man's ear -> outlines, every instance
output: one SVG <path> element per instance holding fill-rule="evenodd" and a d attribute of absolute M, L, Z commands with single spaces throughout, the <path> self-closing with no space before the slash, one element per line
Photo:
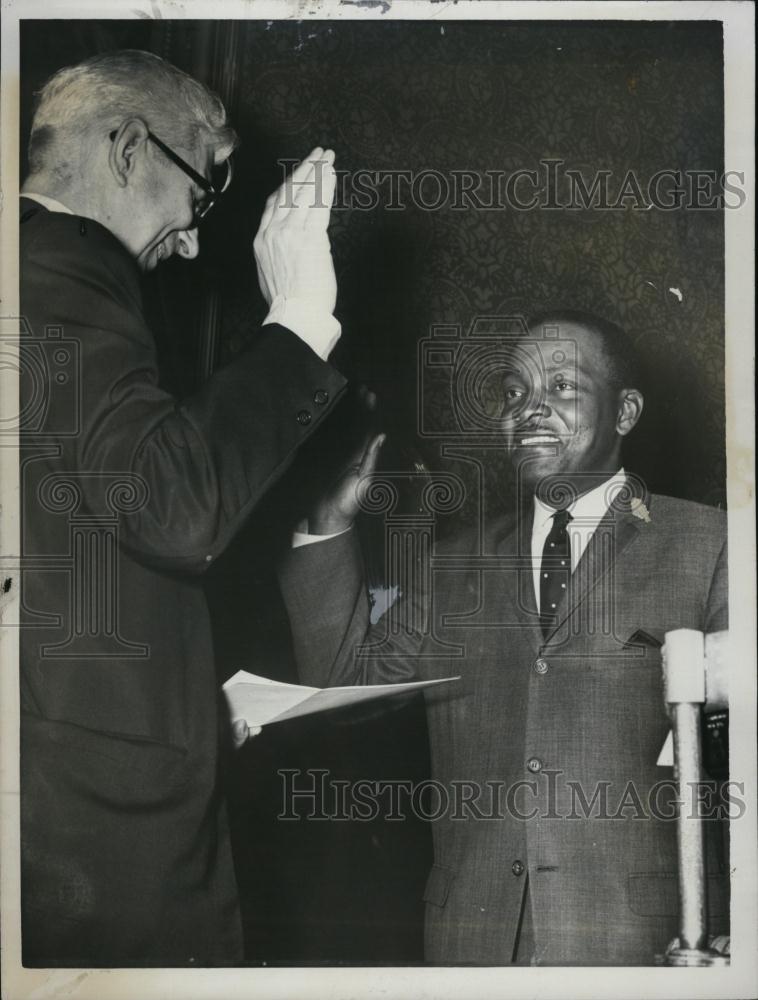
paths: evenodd
<path fill-rule="evenodd" d="M 624 436 L 628 435 L 640 419 L 644 404 L 643 394 L 638 389 L 622 389 L 619 395 L 619 407 L 617 417 L 616 430 L 619 435 Z"/>
<path fill-rule="evenodd" d="M 109 166 L 118 185 L 124 187 L 129 183 L 129 179 L 133 175 L 138 155 L 142 154 L 146 148 L 148 140 L 148 127 L 142 119 L 130 119 L 122 124 L 113 136 L 109 153 Z"/>

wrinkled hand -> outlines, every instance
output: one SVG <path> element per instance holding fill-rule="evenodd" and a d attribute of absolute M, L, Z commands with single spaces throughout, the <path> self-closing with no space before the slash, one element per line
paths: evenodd
<path fill-rule="evenodd" d="M 249 727 L 245 720 L 239 719 L 232 724 L 232 738 L 235 749 L 239 749 L 251 738 L 260 734 L 263 727 Z"/>
<path fill-rule="evenodd" d="M 260 288 L 268 306 L 277 298 L 305 300 L 315 312 L 331 314 L 336 306 L 337 285 L 327 229 L 335 190 L 334 151 L 316 147 L 292 172 L 278 189 L 268 198 L 254 244 L 254 250 Z"/>
<path fill-rule="evenodd" d="M 352 525 L 360 509 L 359 492 L 362 483 L 374 473 L 381 448 L 386 438 L 384 433 L 375 434 L 369 429 L 359 447 L 352 455 L 335 480 L 325 492 L 310 515 L 308 521 L 310 534 L 329 534 L 344 531 Z M 367 415 L 371 415 L 376 408 L 376 395 L 364 388 L 360 391 Z"/>

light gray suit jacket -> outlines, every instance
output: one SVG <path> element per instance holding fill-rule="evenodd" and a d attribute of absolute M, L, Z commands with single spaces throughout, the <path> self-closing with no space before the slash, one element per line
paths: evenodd
<path fill-rule="evenodd" d="M 426 693 L 433 777 L 449 790 L 449 807 L 433 825 L 435 859 L 426 887 L 425 957 L 433 963 L 504 965 L 516 958 L 541 964 L 649 964 L 677 932 L 677 871 L 670 768 L 656 766 L 669 727 L 662 696 L 660 644 L 667 630 L 684 627 L 710 632 L 727 627 L 726 517 L 723 511 L 653 494 L 643 508 L 610 510 L 595 532 L 575 572 L 555 630 L 544 640 L 537 618 L 530 558 L 531 519 L 501 521 L 482 533 L 465 534 L 435 548 L 431 570 L 416 565 L 416 585 L 379 623 L 369 628 L 369 606 L 355 532 L 289 552 L 280 574 L 303 682 L 322 686 L 462 675 L 459 682 Z M 728 867 L 717 849 L 709 850 L 709 910 L 712 930 L 728 934 Z"/>

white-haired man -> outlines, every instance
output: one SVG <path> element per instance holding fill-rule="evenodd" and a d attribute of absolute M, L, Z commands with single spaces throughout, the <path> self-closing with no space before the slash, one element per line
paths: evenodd
<path fill-rule="evenodd" d="M 228 730 L 217 689 L 209 622 L 199 576 L 226 547 L 262 495 L 341 395 L 345 380 L 325 362 L 341 331 L 333 315 L 336 287 L 327 231 L 334 182 L 333 153 L 316 148 L 267 204 L 255 244 L 259 283 L 271 309 L 256 342 L 181 405 L 159 386 L 154 341 L 143 315 L 138 278 L 174 253 L 189 259 L 198 254 L 198 225 L 230 180 L 229 158 L 237 141 L 220 100 L 195 80 L 150 53 L 119 50 L 58 71 L 40 92 L 29 144 L 30 173 L 23 186 L 21 209 L 21 300 L 28 327 L 22 388 L 22 481 L 24 494 L 22 670 L 22 928 L 24 964 L 36 966 L 230 965 L 242 960 L 241 930 L 227 826 L 217 782 L 219 748 Z M 321 171 L 323 199 L 313 199 L 315 171 Z"/>

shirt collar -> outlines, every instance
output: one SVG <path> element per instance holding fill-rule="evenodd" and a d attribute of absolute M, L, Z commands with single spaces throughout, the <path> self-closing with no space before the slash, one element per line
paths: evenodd
<path fill-rule="evenodd" d="M 60 202 L 47 196 L 29 192 L 22 192 L 20 196 L 38 203 L 50 211 L 64 214 L 75 215 L 71 210 Z"/>
<path fill-rule="evenodd" d="M 577 498 L 567 509 L 573 518 L 588 521 L 599 522 L 619 492 L 624 488 L 626 481 L 625 469 L 621 467 L 619 471 L 598 486 Z M 545 504 L 535 494 L 534 499 L 534 521 L 533 530 L 538 531 L 542 528 L 552 519 L 556 509 Z"/>

